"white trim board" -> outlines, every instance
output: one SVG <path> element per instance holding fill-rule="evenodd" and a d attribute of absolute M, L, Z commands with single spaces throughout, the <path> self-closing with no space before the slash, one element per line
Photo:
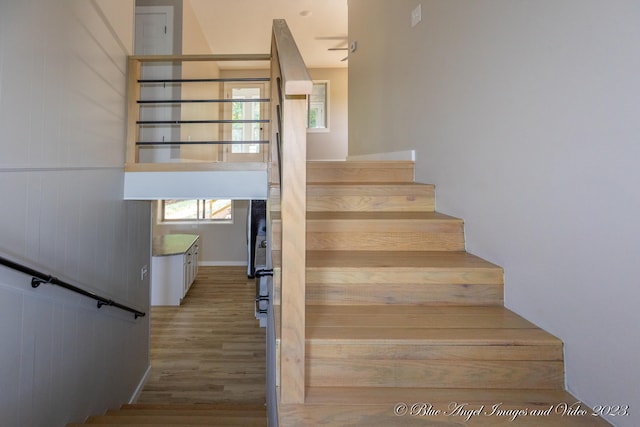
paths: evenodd
<path fill-rule="evenodd" d="M 406 151 L 401 151 L 380 153 L 376 153 L 360 155 L 349 155 L 347 158 L 348 161 L 366 160 L 398 161 L 415 161 L 415 150 L 404 150 Z"/>
<path fill-rule="evenodd" d="M 150 363 L 145 372 L 133 393 L 129 401 L 129 404 L 134 404 L 137 400 L 142 392 L 147 381 L 150 375 L 151 370 L 151 366 Z"/>

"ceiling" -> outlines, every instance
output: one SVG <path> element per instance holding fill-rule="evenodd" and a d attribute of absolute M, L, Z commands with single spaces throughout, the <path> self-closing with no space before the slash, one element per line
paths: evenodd
<path fill-rule="evenodd" d="M 329 51 L 328 48 L 343 48 L 348 46 L 348 31 L 347 0 L 190 0 L 192 6 L 213 53 L 217 54 L 240 53 L 270 53 L 272 20 L 281 18 L 286 20 L 308 68 L 347 67 L 347 61 L 341 61 L 348 55 L 346 50 Z"/>

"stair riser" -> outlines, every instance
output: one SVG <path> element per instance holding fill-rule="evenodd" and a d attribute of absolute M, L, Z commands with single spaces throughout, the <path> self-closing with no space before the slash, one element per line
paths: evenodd
<path fill-rule="evenodd" d="M 455 270 L 439 269 L 387 269 L 325 268 L 321 269 L 307 268 L 306 304 L 353 305 L 402 304 L 435 305 L 503 305 L 503 275 L 501 269 L 459 269 Z"/>
<path fill-rule="evenodd" d="M 308 387 L 412 387 L 500 389 L 506 388 L 515 389 L 560 389 L 564 387 L 563 361 L 471 361 L 421 360 L 343 360 L 314 358 L 306 362 L 306 383 Z"/>
<path fill-rule="evenodd" d="M 356 195 L 320 195 L 307 198 L 307 211 L 316 212 L 346 211 L 349 212 L 400 212 L 404 211 L 421 212 L 433 212 L 435 208 L 435 204 L 432 196 L 426 195 L 409 196 L 405 195 L 374 196 L 364 197 Z"/>
<path fill-rule="evenodd" d="M 392 279 L 386 282 L 381 274 L 382 281 L 369 283 L 365 281 L 358 283 L 349 283 L 354 281 L 352 276 L 334 272 L 326 280 L 337 279 L 343 283 L 307 283 L 306 290 L 306 305 L 387 305 L 391 304 L 412 305 L 444 305 L 484 306 L 488 305 L 502 306 L 504 302 L 504 291 L 502 281 L 488 279 L 486 283 L 475 283 L 469 284 L 448 282 L 441 277 L 432 278 L 431 282 L 390 283 Z M 274 291 L 273 300 L 274 304 L 280 304 L 280 268 L 275 268 L 274 273 Z M 316 272 L 312 275 L 307 271 L 307 280 L 318 280 Z M 403 279 L 401 276 L 395 279 Z"/>
<path fill-rule="evenodd" d="M 356 185 L 312 185 L 307 187 L 307 212 L 397 212 L 435 212 L 435 191 L 433 186 L 427 185 L 368 185 L 364 186 Z M 277 212 L 280 208 L 280 188 L 274 187 L 270 191 L 271 209 Z"/>
<path fill-rule="evenodd" d="M 397 233 L 393 234 L 377 233 L 307 233 L 307 250 L 363 250 L 367 251 L 374 250 L 401 251 L 459 251 L 464 250 L 464 242 L 460 235 L 450 234 L 417 233 Z"/>
<path fill-rule="evenodd" d="M 503 285 L 503 273 L 501 269 L 477 268 L 458 268 L 454 269 L 438 268 L 376 268 L 352 268 L 348 267 L 322 268 L 308 267 L 306 271 L 306 279 L 309 284 L 321 283 L 356 284 L 360 283 L 375 284 L 414 284 L 418 286 L 431 284 L 452 285 L 494 284 Z"/>
<path fill-rule="evenodd" d="M 374 163 L 370 162 L 349 162 L 349 164 L 342 162 L 308 162 L 307 167 L 307 183 L 366 183 L 383 182 L 394 183 L 406 183 L 413 182 L 414 176 L 413 162 L 392 162 L 384 163 L 378 162 Z"/>
<path fill-rule="evenodd" d="M 382 221 L 307 221 L 306 245 L 307 250 L 362 250 L 369 251 L 373 250 L 412 251 L 463 251 L 465 247 L 464 239 L 463 226 L 460 221 L 439 222 L 431 221 L 417 221 L 413 227 L 405 222 Z M 281 221 L 277 220 L 273 223 L 273 250 L 281 250 Z"/>
<path fill-rule="evenodd" d="M 307 284 L 306 293 L 306 304 L 311 305 L 385 305 L 392 304 L 415 305 L 503 305 L 503 286 L 496 284 L 410 284 L 383 284 L 376 284 L 366 283 L 345 285 L 346 284 Z"/>

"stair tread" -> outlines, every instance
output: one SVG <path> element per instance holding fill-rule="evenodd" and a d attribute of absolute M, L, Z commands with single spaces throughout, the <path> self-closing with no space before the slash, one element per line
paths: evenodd
<path fill-rule="evenodd" d="M 414 161 L 307 161 L 307 182 L 334 182 L 338 181 L 363 182 L 379 180 L 383 174 L 386 180 L 397 182 L 412 182 L 414 175 Z"/>
<path fill-rule="evenodd" d="M 507 309 L 499 306 L 451 306 L 422 307 L 401 305 L 377 306 L 308 306 L 306 310 L 306 335 L 309 342 L 330 340 L 334 343 L 338 341 L 355 344 L 364 342 L 371 343 L 389 344 L 426 342 L 439 345 L 561 345 L 561 340 Z"/>
<path fill-rule="evenodd" d="M 516 425 L 524 427 L 598 427 L 611 425 L 601 418 L 592 416 L 589 408 L 565 390 L 509 389 L 463 389 L 416 388 L 310 387 L 306 390 L 305 405 L 281 405 L 281 425 L 321 425 L 380 426 L 402 426 L 409 425 L 466 426 L 487 427 Z M 586 411 L 578 415 L 563 415 L 563 405 L 579 408 Z M 408 412 L 413 407 L 414 415 L 394 412 L 404 403 Z M 467 419 L 462 410 L 471 411 L 480 409 L 479 413 Z M 536 415 L 533 410 L 549 412 Z M 432 412 L 426 413 L 427 404 Z M 519 414 L 512 420 L 514 411 Z"/>
<path fill-rule="evenodd" d="M 430 329 L 485 329 L 489 328 L 520 329 L 538 329 L 534 324 L 509 310 L 499 306 L 413 306 L 409 305 L 347 306 L 338 306 L 325 305 L 321 306 L 307 306 L 306 313 L 306 328 L 385 328 Z"/>
<path fill-rule="evenodd" d="M 463 389 L 414 388 L 310 387 L 306 389 L 305 405 L 281 405 L 280 415 L 281 425 L 339 425 L 362 426 L 421 426 L 425 425 L 493 427 L 518 425 L 524 427 L 598 427 L 611 425 L 601 418 L 592 416 L 589 408 L 564 390 Z M 563 405 L 586 410 L 579 415 L 563 415 Z M 419 415 L 404 414 L 395 412 L 404 403 L 408 412 L 412 407 Z M 469 411 L 481 410 L 466 420 L 466 414 L 456 408 Z M 426 410 L 427 404 L 433 410 L 429 413 L 418 413 L 421 409 Z M 535 415 L 534 410 L 549 412 Z M 512 413 L 520 413 L 513 419 Z"/>
<path fill-rule="evenodd" d="M 501 269 L 500 267 L 465 251 L 307 251 L 307 269 L 312 268 L 337 267 L 346 268 L 375 268 L 398 269 L 449 269 L 453 268 L 494 269 Z"/>
<path fill-rule="evenodd" d="M 560 340 L 549 333 L 539 328 L 523 329 L 515 328 L 511 329 L 505 328 L 453 328 L 449 329 L 392 327 L 385 328 L 373 327 L 350 327 L 326 328 L 310 326 L 306 328 L 308 342 L 323 341 L 330 341 L 334 343 L 341 341 L 353 344 L 365 342 L 386 345 L 405 343 L 414 343 L 427 342 L 432 345 L 458 345 L 467 346 L 490 345 L 531 346 L 546 345 L 561 345 Z"/>
<path fill-rule="evenodd" d="M 462 222 L 462 219 L 447 215 L 439 212 L 425 211 L 308 211 L 306 215 L 308 221 L 339 220 L 351 221 L 370 220 L 381 220 L 395 221 L 403 220 L 410 221 L 414 220 L 433 221 L 447 221 Z M 277 221 L 281 220 L 281 211 L 273 211 L 271 219 Z"/>
<path fill-rule="evenodd" d="M 266 416 L 266 410 L 264 407 L 261 409 L 255 409 L 251 410 L 243 409 L 171 409 L 167 408 L 163 409 L 124 409 L 107 411 L 106 416 L 163 416 L 167 415 L 174 416 L 227 417 L 261 418 Z"/>
<path fill-rule="evenodd" d="M 327 168 L 358 168 L 369 167 L 374 169 L 378 169 L 382 167 L 391 168 L 398 168 L 413 167 L 414 161 L 410 160 L 307 160 L 307 167 Z"/>
<path fill-rule="evenodd" d="M 428 398 L 429 403 L 444 403 L 448 404 L 453 401 L 462 401 L 472 403 L 503 402 L 511 404 L 536 403 L 546 402 L 551 403 L 557 403 L 565 401 L 573 403 L 578 400 L 566 391 L 561 389 L 542 390 L 538 389 L 481 389 L 447 388 L 417 388 L 403 387 L 399 388 L 389 387 L 382 388 L 366 387 L 306 387 L 305 405 L 349 405 L 353 404 L 366 405 L 394 404 L 400 401 L 415 401 Z"/>
<path fill-rule="evenodd" d="M 182 425 L 186 424 L 199 425 L 232 425 L 236 423 L 240 423 L 240 425 L 266 425 L 266 413 L 260 417 L 254 416 L 244 416 L 241 412 L 233 416 L 225 415 L 222 416 L 218 415 L 161 415 L 108 415 L 90 417 L 86 422 L 88 424 L 139 424 L 164 425 Z"/>
<path fill-rule="evenodd" d="M 132 411 L 141 410 L 153 409 L 162 410 L 216 410 L 220 409 L 253 410 L 266 410 L 264 404 L 228 403 L 222 402 L 220 403 L 199 403 L 171 404 L 139 403 L 122 405 L 121 410 L 134 410 Z"/>
<path fill-rule="evenodd" d="M 307 188 L 307 196 L 316 192 L 321 192 L 327 189 L 331 189 L 350 194 L 363 194 L 367 195 L 373 193 L 384 192 L 388 192 L 395 189 L 403 191 L 419 189 L 433 189 L 436 187 L 432 184 L 412 182 L 391 182 L 381 181 L 377 182 L 365 182 L 361 183 L 351 182 L 316 182 L 308 183 Z"/>

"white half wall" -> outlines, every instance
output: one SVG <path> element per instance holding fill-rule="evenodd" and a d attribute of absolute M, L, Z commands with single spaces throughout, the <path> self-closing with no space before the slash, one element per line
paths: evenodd
<path fill-rule="evenodd" d="M 17 1 L 0 1 L 0 197 L 3 201 L 0 216 L 0 254 L 112 299 L 148 312 L 149 302 L 149 280 L 140 276 L 141 267 L 150 264 L 150 211 L 148 202 L 125 202 L 122 197 L 124 156 L 126 57 L 132 49 L 133 0 L 53 2 L 47 0 Z M 29 277 L 0 266 L 0 425 L 4 427 L 61 427 L 128 402 L 149 365 L 149 317 L 134 320 L 133 315 L 110 307 L 97 308 L 95 301 L 46 284 L 32 290 Z"/>
<path fill-rule="evenodd" d="M 640 5 L 637 1 L 558 0 L 554 2 L 498 0 L 476 1 L 412 0 L 349 0 L 349 37 L 358 42 L 358 50 L 349 57 L 349 155 L 416 150 L 416 180 L 436 184 L 438 211 L 464 218 L 468 250 L 504 267 L 506 305 L 565 341 L 566 381 L 569 390 L 590 405 L 630 405 L 630 416 L 609 419 L 614 425 L 628 427 L 640 425 L 640 368 L 639 252 L 640 160 Z M 411 11 L 421 2 L 422 22 L 411 28 Z"/>
<path fill-rule="evenodd" d="M 267 173 L 266 168 L 262 170 L 187 172 L 126 172 L 125 177 L 125 191 L 124 198 L 130 200 L 188 199 L 239 199 L 243 200 L 267 198 Z"/>

